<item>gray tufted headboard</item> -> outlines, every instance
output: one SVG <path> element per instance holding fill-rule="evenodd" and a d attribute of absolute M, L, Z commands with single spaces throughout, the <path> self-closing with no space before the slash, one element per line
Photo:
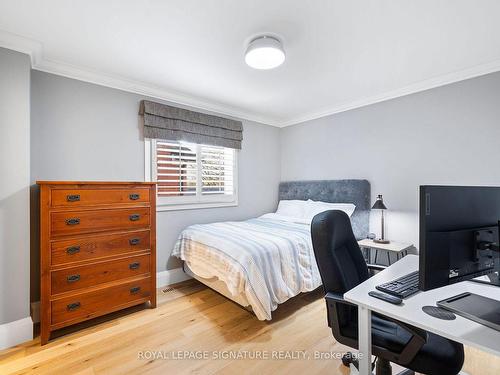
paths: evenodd
<path fill-rule="evenodd" d="M 351 219 L 353 230 L 357 239 L 361 239 L 366 238 L 369 232 L 369 215 L 371 207 L 371 190 L 370 183 L 366 180 L 360 180 L 351 179 L 347 180 L 331 180 L 299 181 L 281 182 L 279 186 L 279 200 L 289 200 L 293 199 L 304 200 L 308 199 L 332 203 L 353 203 L 356 207 Z"/>

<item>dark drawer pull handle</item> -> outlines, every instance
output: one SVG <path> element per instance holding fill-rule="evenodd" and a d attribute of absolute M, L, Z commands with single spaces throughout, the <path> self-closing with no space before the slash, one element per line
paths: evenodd
<path fill-rule="evenodd" d="M 130 294 L 134 294 L 138 293 L 141 289 L 140 287 L 134 287 L 130 289 Z"/>
<path fill-rule="evenodd" d="M 80 252 L 80 246 L 75 246 L 67 248 L 66 252 L 68 253 L 66 254 L 72 255 Z"/>
<path fill-rule="evenodd" d="M 80 224 L 80 219 L 78 218 L 69 218 L 71 219 L 66 219 L 65 221 L 67 225 L 76 225 Z"/>
<path fill-rule="evenodd" d="M 80 196 L 79 194 L 76 194 L 72 195 L 67 195 L 67 201 L 69 202 L 73 202 L 80 201 Z"/>
<path fill-rule="evenodd" d="M 140 215 L 138 214 L 132 214 L 134 215 L 130 215 L 129 218 L 130 221 L 138 221 L 140 219 Z"/>
<path fill-rule="evenodd" d="M 76 310 L 81 307 L 81 303 L 79 302 L 74 302 L 76 303 L 72 303 L 67 305 L 67 309 L 68 311 L 72 311 Z"/>
<path fill-rule="evenodd" d="M 75 275 L 71 275 L 67 277 L 67 282 L 70 283 L 76 282 L 80 280 L 80 275 L 78 274 L 73 274 Z"/>
<path fill-rule="evenodd" d="M 135 262 L 130 264 L 129 265 L 129 269 L 134 270 L 139 269 L 140 265 L 140 262 Z"/>
<path fill-rule="evenodd" d="M 138 238 L 133 238 L 129 240 L 129 244 L 133 246 L 136 245 L 138 245 L 140 243 L 140 239 Z"/>
<path fill-rule="evenodd" d="M 140 197 L 140 195 L 138 194 L 130 194 L 129 197 L 130 200 L 138 200 Z"/>

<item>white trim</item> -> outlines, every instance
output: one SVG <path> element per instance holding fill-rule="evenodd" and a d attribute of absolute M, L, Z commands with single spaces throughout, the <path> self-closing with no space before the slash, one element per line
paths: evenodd
<path fill-rule="evenodd" d="M 168 270 L 157 272 L 157 288 L 162 288 L 166 286 L 181 282 L 187 280 L 191 279 L 192 277 L 184 272 L 182 268 L 178 268 L 176 269 Z"/>
<path fill-rule="evenodd" d="M 197 193 L 197 197 L 185 197 L 176 201 L 177 202 L 162 203 L 161 199 L 157 198 L 156 207 L 156 212 L 167 211 L 172 211 L 196 209 L 232 207 L 238 206 L 239 202 L 239 193 L 238 180 L 239 176 L 238 172 L 239 168 L 239 151 L 234 149 L 233 172 L 233 195 L 228 197 L 229 199 L 217 201 L 207 199 L 212 199 L 214 198 L 200 197 Z M 145 181 L 156 181 L 156 169 L 152 166 L 156 164 L 156 154 L 154 151 L 154 147 L 156 140 L 147 138 L 144 139 L 145 161 Z M 201 168 L 198 168 L 198 172 L 201 173 Z"/>
<path fill-rule="evenodd" d="M 43 56 L 43 44 L 33 39 L 26 38 L 0 29 L 0 47 L 2 47 L 27 54 L 31 57 L 32 69 L 95 84 L 142 95 L 171 102 L 177 104 L 187 106 L 236 118 L 249 120 L 269 125 L 277 121 L 266 116 L 262 116 L 258 113 L 227 105 L 214 101 L 210 101 L 187 94 L 181 93 L 148 83 L 102 72 L 91 69 L 87 67 L 69 64 L 61 61 L 49 60 Z"/>
<path fill-rule="evenodd" d="M 32 67 L 34 67 L 42 61 L 43 57 L 43 50 L 42 45 L 40 42 L 15 34 L 1 30 L 0 31 L 0 47 L 10 49 L 19 52 L 24 53 L 30 56 L 31 62 Z"/>
<path fill-rule="evenodd" d="M 22 343 L 33 339 L 33 323 L 31 317 L 28 316 L 22 319 L 0 325 L 0 350 L 2 350 Z"/>
<path fill-rule="evenodd" d="M 409 85 L 402 88 L 386 92 L 381 94 L 326 108 L 321 111 L 317 111 L 284 121 L 276 125 L 281 128 L 320 118 L 334 114 L 397 98 L 458 82 L 484 75 L 500 71 L 500 60 L 496 60 L 491 62 L 456 71 L 451 73 L 445 74 Z"/>
<path fill-rule="evenodd" d="M 203 203 L 183 204 L 161 205 L 157 205 L 156 212 L 166 211 L 176 211 L 181 210 L 200 209 L 217 208 L 230 207 L 234 207 L 238 206 L 238 200 L 232 202 L 225 202 Z"/>
<path fill-rule="evenodd" d="M 409 85 L 405 87 L 362 99 L 325 108 L 320 111 L 315 111 L 296 117 L 284 120 L 216 102 L 202 99 L 186 94 L 173 91 L 144 82 L 129 79 L 108 74 L 83 67 L 46 59 L 43 55 L 43 45 L 38 41 L 0 30 L 0 47 L 6 48 L 27 54 L 31 57 L 32 67 L 33 69 L 103 86 L 143 95 L 177 104 L 196 108 L 228 116 L 257 122 L 268 125 L 279 127 L 285 127 L 346 111 L 419 92 L 457 82 L 495 72 L 500 71 L 500 60 L 496 60 L 486 63 L 463 69 Z"/>
<path fill-rule="evenodd" d="M 269 125 L 273 124 L 277 121 L 259 114 L 215 102 L 206 101 L 193 95 L 185 94 L 177 92 L 136 80 L 132 80 L 124 77 L 120 77 L 56 61 L 45 60 L 33 67 L 33 69 L 57 75 L 103 86 L 167 101 L 171 103 L 194 108 L 239 119 L 243 119 Z"/>
<path fill-rule="evenodd" d="M 144 141 L 145 159 L 144 157 L 145 163 L 145 182 L 151 182 L 152 180 L 152 143 L 151 139 L 145 137 Z"/>

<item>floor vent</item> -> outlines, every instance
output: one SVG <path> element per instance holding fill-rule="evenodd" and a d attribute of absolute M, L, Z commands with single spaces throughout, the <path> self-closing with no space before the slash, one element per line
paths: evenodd
<path fill-rule="evenodd" d="M 175 290 L 176 289 L 172 287 L 168 287 L 162 290 L 162 292 L 166 294 L 167 293 L 174 292 Z"/>

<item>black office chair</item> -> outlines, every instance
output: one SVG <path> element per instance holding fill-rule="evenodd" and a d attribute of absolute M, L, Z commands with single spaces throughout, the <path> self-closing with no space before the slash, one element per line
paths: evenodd
<path fill-rule="evenodd" d="M 324 212 L 315 216 L 311 225 L 311 233 L 314 252 L 323 283 L 327 307 L 328 323 L 336 340 L 342 344 L 358 349 L 358 325 L 357 306 L 343 300 L 343 294 L 369 278 L 371 270 L 380 270 L 381 266 L 367 265 L 354 235 L 348 215 L 341 211 L 334 210 Z M 416 372 L 432 375 L 456 375 L 462 367 L 464 359 L 463 345 L 434 334 L 379 314 L 372 312 L 372 353 L 377 357 L 376 370 L 378 375 L 391 374 L 390 362 L 396 363 L 408 369 L 400 374 L 412 374 Z M 342 359 L 345 365 L 356 361 L 349 354 Z"/>

